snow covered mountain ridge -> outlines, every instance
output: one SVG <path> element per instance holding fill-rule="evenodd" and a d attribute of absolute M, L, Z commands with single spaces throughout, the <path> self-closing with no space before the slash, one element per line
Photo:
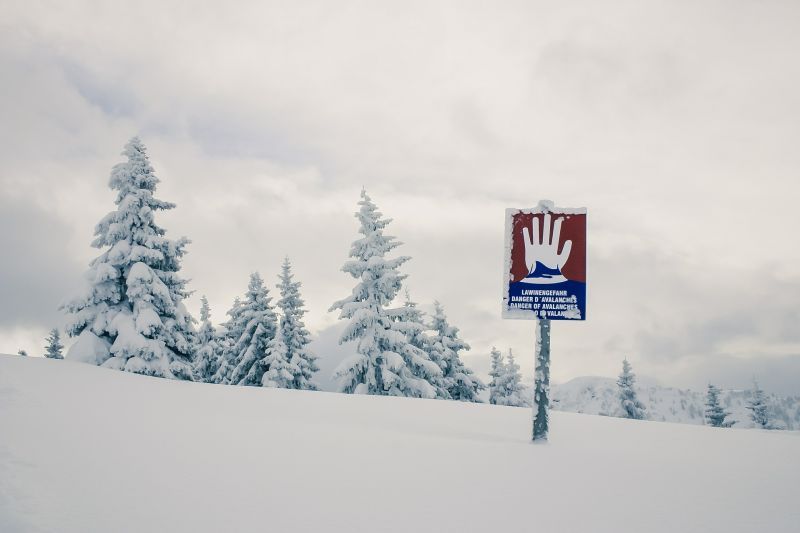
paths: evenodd
<path fill-rule="evenodd" d="M 609 416 L 619 416 L 619 403 L 617 385 L 615 379 L 595 376 L 588 376 L 573 379 L 563 384 L 552 386 L 551 406 L 555 410 Z M 689 389 L 682 389 L 658 385 L 645 379 L 643 383 L 636 386 L 638 398 L 646 407 L 646 420 L 703 425 L 704 419 L 706 393 Z M 769 414 L 774 427 L 778 429 L 800 430 L 800 396 L 783 397 L 768 393 Z M 734 428 L 753 428 L 754 424 L 746 407 L 752 391 L 746 390 L 722 390 L 720 397 L 722 407 L 731 414 L 726 419 L 734 422 Z"/>

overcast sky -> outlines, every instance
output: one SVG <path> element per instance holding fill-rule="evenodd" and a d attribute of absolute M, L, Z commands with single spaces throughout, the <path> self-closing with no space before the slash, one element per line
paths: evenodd
<path fill-rule="evenodd" d="M 41 352 L 46 330 L 62 321 L 56 306 L 77 291 L 88 262 L 99 252 L 89 247 L 95 223 L 114 206 L 107 178 L 129 136 L 141 135 L 160 180 L 158 196 L 179 206 L 158 219 L 171 236 L 193 239 L 183 268 L 196 294 L 187 304 L 195 312 L 206 293 L 218 322 L 256 269 L 273 285 L 284 254 L 292 258 L 309 308 L 306 324 L 321 337 L 317 351 L 335 345 L 336 314 L 326 312 L 332 302 L 349 294 L 353 281 L 339 270 L 357 233 L 356 205 L 362 185 L 392 222 L 388 232 L 405 243 L 397 252 L 414 257 L 405 267 L 412 296 L 427 309 L 438 298 L 472 347 L 465 361 L 485 374 L 490 346 L 513 347 L 524 371 L 532 370 L 534 322 L 500 319 L 504 208 L 534 206 L 541 198 L 588 210 L 588 320 L 553 324 L 553 377 L 560 382 L 579 375 L 615 375 L 626 356 L 637 371 L 669 385 L 747 387 L 755 375 L 769 391 L 800 393 L 800 248 L 798 241 L 800 186 L 800 3 L 790 1 L 612 2 L 208 2 L 5 2 L 0 5 L 0 353 Z"/>

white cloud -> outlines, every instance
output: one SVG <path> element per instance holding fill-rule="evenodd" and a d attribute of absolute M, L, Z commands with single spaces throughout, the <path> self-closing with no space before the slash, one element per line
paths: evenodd
<path fill-rule="evenodd" d="M 533 325 L 499 319 L 503 207 L 532 205 L 542 197 L 589 208 L 589 321 L 554 326 L 554 377 L 616 372 L 621 355 L 630 356 L 639 371 L 686 383 L 708 369 L 695 361 L 718 361 L 761 346 L 761 356 L 799 357 L 793 327 L 800 290 L 800 249 L 796 245 L 799 152 L 800 66 L 794 57 L 799 40 L 792 23 L 800 8 L 789 3 L 756 6 L 746 2 L 541 5 L 515 1 L 489 7 L 479 3 L 421 2 L 388 5 L 372 2 L 218 3 L 153 3 L 119 4 L 23 2 L 0 7 L 0 66 L 5 74 L 0 101 L 0 201 L 36 205 L 43 225 L 55 219 L 63 232 L 35 239 L 45 247 L 66 242 L 75 264 L 85 264 L 96 252 L 88 247 L 93 226 L 112 206 L 106 178 L 128 136 L 142 134 L 162 182 L 158 195 L 179 205 L 160 219 L 171 236 L 188 235 L 193 241 L 184 265 L 194 290 L 208 295 L 218 321 L 254 269 L 273 281 L 283 255 L 291 255 L 304 286 L 310 327 L 319 332 L 336 322 L 326 308 L 349 291 L 352 282 L 338 270 L 356 233 L 352 216 L 360 187 L 365 185 L 384 212 L 395 219 L 389 230 L 406 243 L 398 252 L 414 256 L 406 268 L 414 298 L 424 303 L 439 298 L 474 349 L 467 361 L 484 369 L 489 345 L 514 346 L 524 370 L 530 370 Z M 0 351 L 16 351 L 20 333 L 0 335 Z M 17 302 L 4 300 L 1 316 L 9 316 Z M 27 273 L 30 283 L 46 274 L 33 269 Z"/>

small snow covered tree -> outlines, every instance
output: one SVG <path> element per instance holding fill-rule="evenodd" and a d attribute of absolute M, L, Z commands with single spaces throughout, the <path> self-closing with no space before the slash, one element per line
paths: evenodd
<path fill-rule="evenodd" d="M 751 418 L 758 428 L 770 429 L 770 421 L 768 413 L 768 405 L 765 393 L 759 386 L 758 382 L 754 378 L 750 398 L 747 403 L 746 408 L 751 411 Z"/>
<path fill-rule="evenodd" d="M 508 357 L 503 367 L 503 373 L 501 383 L 503 394 L 497 401 L 498 405 L 503 405 L 519 407 L 524 407 L 529 405 L 525 392 L 525 387 L 521 381 L 520 367 L 515 361 L 512 350 L 509 349 Z"/>
<path fill-rule="evenodd" d="M 20 356 L 27 357 L 28 355 L 27 351 L 23 349 L 21 349 L 18 351 L 18 355 Z"/>
<path fill-rule="evenodd" d="M 94 248 L 108 248 L 91 262 L 87 277 L 90 287 L 85 295 L 63 306 L 71 316 L 67 331 L 70 335 L 79 337 L 69 350 L 68 357 L 111 368 L 160 377 L 192 379 L 191 363 L 195 344 L 192 320 L 182 301 L 189 295 L 185 280 L 180 277 L 180 262 L 189 241 L 183 237 L 176 241 L 165 238 L 165 231 L 155 223 L 154 216 L 157 211 L 172 209 L 174 204 L 155 199 L 154 193 L 159 182 L 151 166 L 143 143 L 135 136 L 126 144 L 123 154 L 127 160 L 115 166 L 111 172 L 110 187 L 117 192 L 116 209 L 104 217 L 95 228 Z"/>
<path fill-rule="evenodd" d="M 426 333 L 427 327 L 425 323 L 425 314 L 418 308 L 417 303 L 412 300 L 409 291 L 405 290 L 405 298 L 402 309 L 398 309 L 398 322 L 401 328 L 408 337 L 410 343 L 417 348 L 427 353 L 430 353 L 430 339 Z"/>
<path fill-rule="evenodd" d="M 63 359 L 62 351 L 64 347 L 60 339 L 60 334 L 58 329 L 54 327 L 47 338 L 46 352 L 45 350 L 45 357 L 53 359 Z"/>
<path fill-rule="evenodd" d="M 731 423 L 726 423 L 725 419 L 729 414 L 723 409 L 719 398 L 720 390 L 710 383 L 708 386 L 706 401 L 705 418 L 708 424 L 709 425 L 715 427 L 730 427 Z"/>
<path fill-rule="evenodd" d="M 215 375 L 219 368 L 221 354 L 218 340 L 216 332 L 210 320 L 210 308 L 206 296 L 201 297 L 200 327 L 197 336 L 197 344 L 196 355 L 194 365 L 195 376 L 197 381 L 206 382 L 212 382 Z"/>
<path fill-rule="evenodd" d="M 356 279 L 357 283 L 350 296 L 334 303 L 330 310 L 340 310 L 340 319 L 349 320 L 340 338 L 340 343 L 356 341 L 356 355 L 342 362 L 335 374 L 342 392 L 367 394 L 432 398 L 437 397 L 437 389 L 425 376 L 438 374 L 440 370 L 427 354 L 411 344 L 400 323 L 404 311 L 388 307 L 397 295 L 405 276 L 399 273 L 399 267 L 411 258 L 402 256 L 388 259 L 386 255 L 401 244 L 393 237 L 384 235 L 384 228 L 392 221 L 384 218 L 366 192 L 362 190 L 359 210 L 355 215 L 360 223 L 359 231 L 363 236 L 352 243 L 350 253 L 351 260 L 346 261 L 341 269 Z"/>
<path fill-rule="evenodd" d="M 303 317 L 305 313 L 304 304 L 299 291 L 302 283 L 294 281 L 288 256 L 284 261 L 279 279 L 278 288 L 281 296 L 276 305 L 281 310 L 280 327 L 280 333 L 286 358 L 294 372 L 289 388 L 305 390 L 317 390 L 317 386 L 313 380 L 313 376 L 319 369 L 316 363 L 317 358 L 309 348 L 310 340 L 310 335 L 303 322 Z M 271 382 L 279 382 L 270 377 Z M 276 347 L 275 352 L 280 349 Z"/>
<path fill-rule="evenodd" d="M 416 303 L 411 299 L 409 291 L 406 289 L 403 307 L 395 310 L 396 329 L 406 335 L 411 346 L 427 356 L 436 365 L 415 365 L 411 367 L 416 376 L 429 382 L 436 390 L 436 399 L 451 399 L 444 380 L 441 369 L 444 365 L 438 359 L 439 353 L 433 349 L 432 340 L 426 332 L 427 328 L 424 313 L 418 308 Z"/>
<path fill-rule="evenodd" d="M 243 333 L 244 326 L 240 317 L 243 305 L 240 298 L 237 295 L 230 310 L 226 313 L 229 318 L 226 322 L 222 324 L 222 333 L 218 337 L 219 358 L 216 372 L 210 382 L 221 384 L 230 384 L 229 377 L 236 364 L 236 355 L 233 349 L 233 346 Z"/>
<path fill-rule="evenodd" d="M 268 346 L 277 334 L 277 317 L 271 304 L 272 299 L 259 274 L 254 272 L 250 278 L 248 289 L 245 299 L 236 313 L 236 322 L 233 326 L 233 334 L 238 334 L 228 348 L 233 355 L 228 359 L 232 362 L 232 367 L 227 377 L 227 382 L 231 384 L 261 386 L 263 374 L 267 369 L 261 364 L 252 369 L 256 362 L 263 360 L 268 354 Z"/>
<path fill-rule="evenodd" d="M 623 418 L 627 418 L 641 420 L 645 419 L 645 408 L 638 398 L 635 389 L 635 384 L 636 378 L 631 366 L 627 359 L 623 359 L 623 370 L 617 381 L 619 399 Z"/>
<path fill-rule="evenodd" d="M 487 388 L 461 360 L 459 353 L 470 349 L 469 345 L 459 338 L 459 329 L 450 325 L 445 315 L 443 308 L 437 300 L 434 304 L 435 311 L 431 326 L 434 334 L 431 340 L 432 344 L 432 352 L 436 361 L 441 361 L 444 385 L 451 399 L 460 401 L 473 402 L 480 402 L 479 392 Z"/>
<path fill-rule="evenodd" d="M 505 377 L 505 364 L 501 352 L 494 347 L 492 347 L 490 354 L 491 359 L 489 376 L 492 377 L 488 386 L 489 390 L 489 403 L 495 405 L 499 405 L 498 400 L 501 400 L 505 395 L 504 381 Z"/>
<path fill-rule="evenodd" d="M 514 406 L 519 407 L 528 406 L 529 402 L 525 394 L 525 388 L 521 381 L 521 377 L 519 366 L 514 359 L 512 350 L 509 349 L 508 359 L 504 360 L 503 356 L 497 349 L 493 347 L 491 353 L 491 364 L 490 375 L 492 379 L 489 385 L 490 397 L 490 403 L 497 405 Z"/>
<path fill-rule="evenodd" d="M 264 387 L 279 388 L 294 388 L 295 380 L 300 371 L 297 365 L 290 361 L 286 345 L 282 335 L 277 335 L 270 342 L 267 348 L 265 357 L 256 364 L 251 371 L 254 375 L 259 372 L 261 373 L 261 383 Z"/>

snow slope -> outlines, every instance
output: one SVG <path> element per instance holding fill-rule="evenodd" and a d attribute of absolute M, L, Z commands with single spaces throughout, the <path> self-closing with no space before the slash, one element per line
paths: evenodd
<path fill-rule="evenodd" d="M 546 532 L 709 532 L 796 531 L 800 518 L 800 433 L 726 429 L 627 420 L 559 412 L 553 414 L 551 443 L 547 445 L 529 445 L 529 410 L 431 400 L 416 400 L 188 383 L 139 376 L 67 361 L 0 356 L 0 531 L 114 532 L 207 531 Z"/>
<path fill-rule="evenodd" d="M 572 379 L 566 383 L 552 386 L 553 408 L 560 411 L 617 416 L 619 407 L 618 390 L 615 379 L 591 376 Z M 657 384 L 646 382 L 636 388 L 638 397 L 647 408 L 646 416 L 649 420 L 696 424 L 703 424 L 706 396 L 705 392 L 661 386 Z M 800 397 L 795 396 L 783 397 L 768 395 L 770 418 L 775 426 L 785 429 L 800 429 Z M 750 428 L 755 427 L 746 406 L 750 396 L 750 391 L 734 390 L 722 390 L 720 397 L 721 405 L 731 415 L 725 420 L 734 421 L 737 428 Z"/>

